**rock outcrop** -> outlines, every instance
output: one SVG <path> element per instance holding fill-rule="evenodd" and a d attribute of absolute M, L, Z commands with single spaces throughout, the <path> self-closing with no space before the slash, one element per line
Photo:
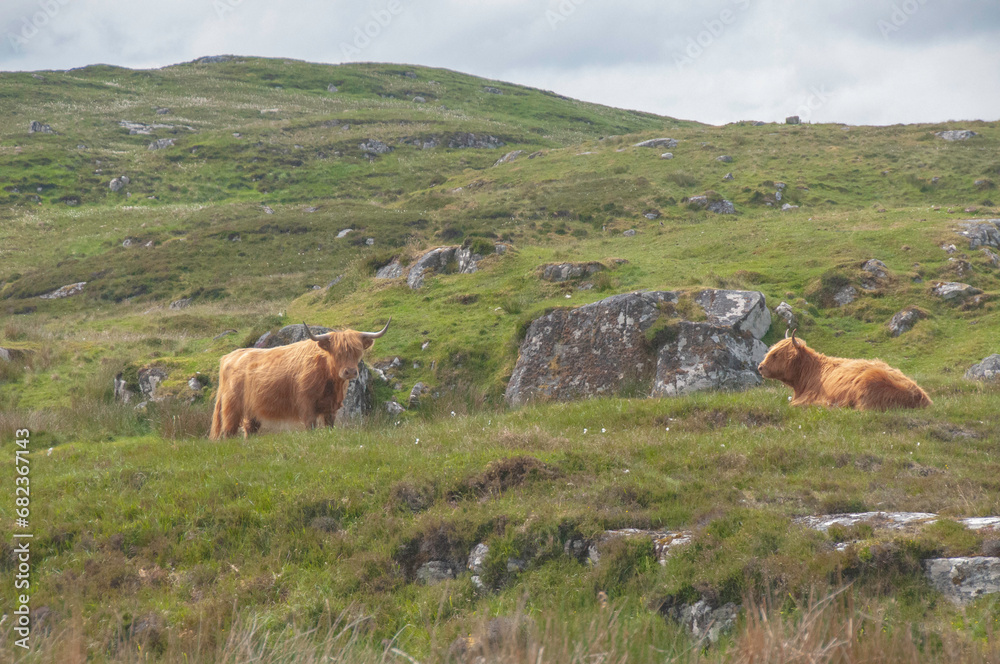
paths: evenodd
<path fill-rule="evenodd" d="M 794 314 L 792 307 L 786 302 L 782 301 L 775 309 L 775 314 L 785 320 L 786 324 L 789 329 L 796 327 L 797 320 Z"/>
<path fill-rule="evenodd" d="M 935 135 L 940 138 L 947 141 L 956 141 L 967 140 L 978 135 L 976 132 L 969 130 L 950 130 L 946 131 L 936 132 Z"/>
<path fill-rule="evenodd" d="M 724 199 L 714 200 L 705 195 L 699 195 L 697 196 L 692 196 L 687 199 L 687 203 L 700 207 L 717 214 L 735 214 L 736 212 L 734 205 L 731 201 Z"/>
<path fill-rule="evenodd" d="M 963 230 L 955 231 L 959 234 L 969 239 L 969 248 L 974 249 L 981 247 L 989 247 L 1000 248 L 1000 219 L 990 219 L 986 220 L 971 220 L 960 223 Z"/>
<path fill-rule="evenodd" d="M 427 273 L 435 273 L 446 272 L 453 267 L 455 272 L 462 274 L 470 274 L 478 271 L 478 263 L 483 257 L 478 254 L 473 253 L 471 249 L 458 246 L 436 248 L 422 255 L 409 269 L 407 276 L 407 283 L 411 289 L 417 290 L 422 287 Z"/>
<path fill-rule="evenodd" d="M 513 406 L 537 399 L 566 400 L 611 394 L 646 383 L 649 396 L 682 394 L 703 389 L 739 389 L 762 382 L 755 369 L 768 349 L 758 339 L 770 327 L 770 316 L 762 294 L 754 292 L 708 290 L 696 294 L 693 301 L 704 310 L 706 322 L 679 321 L 676 307 L 681 295 L 668 291 L 640 292 L 618 295 L 574 309 L 558 309 L 532 322 L 521 346 L 519 358 L 507 388 L 506 399 Z"/>
<path fill-rule="evenodd" d="M 964 377 L 969 380 L 988 381 L 1000 381 L 1000 354 L 992 354 L 979 363 L 974 365 L 967 370 Z"/>
<path fill-rule="evenodd" d="M 916 307 L 910 306 L 899 312 L 892 317 L 888 324 L 889 329 L 893 337 L 897 337 L 908 331 L 920 320 L 927 317 L 926 313 Z"/>
<path fill-rule="evenodd" d="M 573 279 L 590 276 L 596 273 L 607 269 L 601 262 L 579 262 L 575 263 L 548 264 L 541 267 L 541 279 L 545 281 L 554 282 L 561 282 Z"/>
<path fill-rule="evenodd" d="M 670 138 L 657 138 L 643 141 L 636 144 L 632 147 L 639 147 L 662 148 L 670 149 L 677 146 L 677 140 Z"/>
<path fill-rule="evenodd" d="M 496 167 L 506 163 L 509 163 L 514 161 L 522 155 L 526 154 L 526 150 L 516 150 L 506 154 L 494 163 L 494 167 Z"/>
<path fill-rule="evenodd" d="M 932 293 L 946 301 L 961 301 L 968 297 L 982 293 L 983 292 L 979 289 L 967 284 L 956 282 L 939 282 L 933 286 Z"/>
<path fill-rule="evenodd" d="M 87 282 L 79 282 L 61 287 L 49 293 L 41 295 L 39 299 L 59 299 L 71 296 L 82 292 Z"/>
<path fill-rule="evenodd" d="M 959 605 L 967 604 L 985 595 L 1000 592 L 1000 557 L 969 557 L 928 559 L 923 562 L 926 574 L 932 586 L 939 591 L 950 601 Z"/>

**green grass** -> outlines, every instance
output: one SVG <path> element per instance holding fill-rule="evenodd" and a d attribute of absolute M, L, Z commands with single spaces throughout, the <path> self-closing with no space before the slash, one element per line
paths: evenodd
<path fill-rule="evenodd" d="M 355 661 L 387 661 L 384 640 L 423 661 L 441 659 L 458 635 L 481 635 L 491 616 L 525 616 L 532 624 L 508 661 L 573 660 L 604 651 L 635 660 L 738 661 L 741 652 L 770 652 L 772 633 L 750 616 L 718 648 L 705 651 L 655 609 L 702 596 L 764 603 L 791 639 L 821 647 L 796 631 L 811 616 L 835 635 L 847 619 L 879 615 L 869 647 L 956 662 L 994 649 L 989 634 L 1000 613 L 990 598 L 963 612 L 940 601 L 920 575 L 921 558 L 981 551 L 987 537 L 945 520 L 908 540 L 858 529 L 819 534 L 793 525 L 795 516 L 865 509 L 930 511 L 953 517 L 1000 514 L 995 468 L 1000 392 L 962 379 L 967 366 L 1000 349 L 1000 272 L 953 231 L 963 219 L 999 217 L 994 194 L 973 184 L 1000 174 L 996 122 L 880 127 L 708 125 L 582 103 L 555 94 L 438 69 L 388 65 L 325 65 L 239 57 L 235 62 L 181 65 L 143 72 L 99 65 L 65 72 L 0 73 L 0 170 L 0 345 L 20 353 L 17 362 L 0 365 L 0 430 L 32 429 L 33 606 L 53 609 L 48 640 L 28 661 L 135 659 L 246 661 L 254 650 L 276 660 L 348 653 Z M 761 290 L 772 308 L 784 299 L 795 309 L 800 337 L 830 356 L 881 357 L 921 382 L 936 403 L 927 412 L 878 414 L 790 408 L 782 386 L 669 400 L 609 399 L 508 410 L 501 400 L 528 323 L 548 311 L 639 289 L 695 291 L 707 287 Z M 290 322 L 375 329 L 391 314 L 394 323 L 368 360 L 404 360 L 378 398 L 404 400 L 419 380 L 439 395 L 395 419 L 380 413 L 361 426 L 320 432 L 272 431 L 250 440 L 208 444 L 205 437 L 220 356 Z M 486 256 L 477 273 L 429 275 L 422 290 L 372 276 L 393 258 L 408 266 L 428 248 L 461 243 L 488 254 L 496 241 L 511 245 L 507 254 Z M 623 527 L 697 530 L 693 542 L 660 566 L 642 541 L 615 542 L 594 568 L 563 555 L 566 542 Z M 421 563 L 444 557 L 461 564 L 478 541 L 491 545 L 482 592 L 464 574 L 440 587 L 413 583 Z M 113 403 L 112 378 L 151 365 L 169 371 L 159 393 L 173 398 L 138 409 Z M 594 277 L 592 290 L 540 281 L 537 269 L 550 262 L 628 260 Z M 838 309 L 830 298 L 870 257 L 885 261 L 891 276 L 879 288 Z M 974 304 L 946 304 L 929 293 L 934 280 L 962 280 L 985 291 Z M 705 193 L 734 201 L 737 216 L 688 209 L 683 199 Z M 890 316 L 911 305 L 928 315 L 898 339 L 885 328 Z M 505 141 L 495 149 L 451 149 L 447 141 L 468 132 Z M 662 135 L 679 140 L 672 161 L 632 144 Z M 127 135 L 120 120 L 178 125 L 146 136 Z M 980 136 L 954 145 L 931 135 L 944 128 L 973 128 Z M 82 293 L 60 301 L 37 296 L 78 280 L 88 282 Z M 366 139 L 383 140 L 395 150 L 370 160 L 358 147 Z M 815 602 L 847 583 L 855 605 Z M 30 119 L 53 125 L 56 135 L 26 134 Z M 534 154 L 494 168 L 495 160 L 515 148 Z M 198 374 L 211 387 L 193 396 L 186 382 Z M 132 182 L 114 194 L 107 181 L 125 173 Z M 167 136 L 177 145 L 148 152 L 147 143 Z M 785 335 L 775 317 L 767 344 Z M 0 520 L 12 519 L 10 503 L 0 501 Z M 511 571 L 508 559 L 526 560 L 527 570 Z M 961 277 L 954 257 L 972 265 Z M 838 553 L 834 542 L 859 541 Z"/>

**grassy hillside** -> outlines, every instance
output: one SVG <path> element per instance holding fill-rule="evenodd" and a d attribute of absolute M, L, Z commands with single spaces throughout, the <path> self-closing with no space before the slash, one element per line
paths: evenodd
<path fill-rule="evenodd" d="M 964 370 L 1000 348 L 1000 268 L 955 232 L 963 220 L 999 217 L 1000 129 L 996 122 L 880 127 L 736 124 L 718 127 L 587 104 L 546 92 L 437 69 L 390 65 L 328 65 L 240 57 L 140 71 L 98 65 L 64 72 L 0 73 L 0 346 L 15 352 L 15 362 L 0 362 L 0 430 L 32 429 L 33 608 L 50 610 L 31 661 L 223 660 L 317 661 L 334 652 L 351 661 L 406 661 L 393 647 L 424 661 L 443 659 L 459 635 L 479 637 L 494 616 L 524 617 L 523 636 L 502 642 L 509 661 L 582 661 L 603 652 L 617 659 L 735 661 L 774 646 L 752 611 L 718 647 L 699 644 L 656 609 L 706 597 L 725 602 L 766 602 L 777 631 L 820 649 L 800 628 L 809 619 L 859 652 L 954 662 L 997 655 L 992 635 L 1000 604 L 988 597 L 963 611 L 942 600 L 922 578 L 920 559 L 987 551 L 992 536 L 945 520 L 923 533 L 815 532 L 793 524 L 795 516 L 871 509 L 929 511 L 952 517 L 1000 514 L 996 481 L 1000 388 L 964 381 Z M 627 396 L 509 411 L 501 400 L 527 323 L 552 307 L 575 306 L 637 289 L 698 289 L 706 286 L 761 290 L 772 308 L 784 299 L 794 307 L 801 336 L 826 354 L 884 358 L 921 382 L 936 404 L 922 413 L 867 414 L 789 409 L 783 386 L 657 401 Z M 361 426 L 314 432 L 271 432 L 252 440 L 209 444 L 205 437 L 219 357 L 291 322 L 374 329 L 391 314 L 394 323 L 368 360 L 404 360 L 377 398 L 404 401 L 417 380 L 430 384 L 438 396 L 394 419 L 381 410 Z M 488 254 L 501 241 L 511 250 L 484 258 L 477 273 L 430 275 L 421 291 L 373 274 L 394 259 L 406 264 L 436 245 L 463 244 Z M 694 541 L 659 566 L 648 540 L 616 544 L 595 567 L 564 555 L 566 542 L 625 527 L 695 531 Z M 491 546 L 482 590 L 464 573 L 444 585 L 424 586 L 414 576 L 422 563 L 442 557 L 461 561 L 479 541 Z M 175 396 L 141 409 L 113 402 L 112 377 L 151 365 L 169 371 L 160 393 Z M 628 261 L 598 276 L 591 290 L 539 280 L 538 267 L 554 261 Z M 948 303 L 930 293 L 933 282 L 953 279 L 984 291 L 974 302 Z M 892 314 L 912 304 L 928 314 L 912 331 L 893 339 L 885 326 Z M 861 290 L 861 264 L 873 257 L 885 262 L 890 276 L 873 291 Z M 686 202 L 703 193 L 733 201 L 737 215 L 714 215 Z M 961 128 L 980 134 L 966 142 L 943 142 L 933 132 Z M 838 308 L 831 295 L 846 283 L 859 288 L 858 300 Z M 674 137 L 673 159 L 635 142 Z M 78 281 L 84 290 L 63 300 L 38 297 Z M 208 388 L 194 395 L 186 382 L 199 374 Z M 854 585 L 828 605 L 817 602 L 847 583 Z M 50 125 L 54 133 L 27 133 L 31 120 Z M 13 523 L 13 500 L 4 500 L 0 520 Z M 131 135 L 136 123 L 170 125 Z M 765 343 L 785 334 L 777 317 Z M 174 139 L 168 148 L 147 150 L 155 139 Z M 525 152 L 509 163 L 493 164 L 515 149 Z M 130 182 L 114 192 L 108 182 L 124 175 Z M 851 617 L 865 629 L 845 634 Z M 4 547 L 0 568 L 14 569 Z"/>

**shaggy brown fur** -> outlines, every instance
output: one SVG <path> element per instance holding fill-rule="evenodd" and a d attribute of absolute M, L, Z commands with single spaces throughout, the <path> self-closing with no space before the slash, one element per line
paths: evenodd
<path fill-rule="evenodd" d="M 258 431 L 265 420 L 296 420 L 312 429 L 321 417 L 325 425 L 333 426 L 336 412 L 342 405 L 349 382 L 358 376 L 358 365 L 365 351 L 373 345 L 374 339 L 354 330 L 331 332 L 318 338 L 270 349 L 238 349 L 221 358 L 217 394 L 210 435 L 213 440 L 235 435 L 242 427 L 245 437 Z"/>
<path fill-rule="evenodd" d="M 804 405 L 815 404 L 834 407 L 852 407 L 859 410 L 885 410 L 895 408 L 921 408 L 931 405 L 931 399 L 916 383 L 894 368 L 879 360 L 864 360 L 829 357 L 808 348 L 804 341 L 793 337 L 781 340 L 771 348 L 758 369 L 763 377 L 780 380 L 794 389 L 792 405 Z"/>

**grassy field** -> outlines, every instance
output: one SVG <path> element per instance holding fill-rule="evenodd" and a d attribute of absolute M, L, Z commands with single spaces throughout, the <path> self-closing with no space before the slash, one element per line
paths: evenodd
<path fill-rule="evenodd" d="M 28 655 L 12 648 L 11 619 L 0 623 L 0 657 L 16 661 L 437 661 L 456 656 L 460 636 L 471 659 L 483 643 L 496 661 L 996 661 L 997 598 L 956 609 L 928 586 L 920 569 L 923 558 L 981 553 L 991 534 L 966 530 L 949 518 L 999 514 L 1000 387 L 966 382 L 965 369 L 1000 349 L 1000 269 L 956 232 L 962 220 L 997 217 L 1000 129 L 996 122 L 878 127 L 741 123 L 719 127 L 583 103 L 546 92 L 436 69 L 238 58 L 140 72 L 99 65 L 65 72 L 0 73 L 0 292 L 0 344 L 17 358 L 0 364 L 0 436 L 12 451 L 14 429 L 31 429 L 32 608 L 45 608 Z M 543 312 L 639 289 L 695 290 L 705 286 L 761 290 L 772 308 L 784 299 L 795 309 L 800 336 L 827 355 L 883 358 L 920 382 L 936 402 L 928 411 L 880 414 L 789 408 L 784 386 L 662 400 L 617 397 L 508 410 L 501 400 L 527 324 Z M 244 442 L 205 440 L 219 357 L 291 322 L 376 330 L 392 314 L 393 326 L 367 359 L 404 361 L 377 399 L 404 401 L 418 380 L 440 395 L 394 419 L 381 409 L 361 425 L 322 431 L 273 431 Z M 501 241 L 511 250 L 484 258 L 477 273 L 434 275 L 416 292 L 399 280 L 374 280 L 376 268 L 448 243 L 488 250 Z M 921 532 L 811 531 L 792 522 L 798 516 L 865 510 L 928 510 L 946 518 Z M 701 597 L 745 607 L 735 629 L 714 646 L 696 639 L 660 611 Z M 594 566 L 564 554 L 566 543 L 626 527 L 695 532 L 662 566 L 648 539 L 615 541 Z M 168 370 L 159 401 L 139 409 L 113 401 L 113 378 L 150 366 Z M 441 585 L 422 585 L 415 574 L 430 559 L 463 562 L 477 542 L 491 547 L 480 589 L 465 571 Z M 592 291 L 538 279 L 539 267 L 549 262 L 627 260 L 596 278 Z M 887 264 L 889 278 L 842 308 L 831 302 L 834 290 L 862 279 L 861 264 L 873 257 Z M 954 305 L 931 294 L 932 283 L 954 280 L 980 288 L 978 299 Z M 737 215 L 717 215 L 689 206 L 686 198 L 706 193 L 733 200 Z M 910 332 L 894 339 L 885 323 L 907 305 L 928 314 Z M 635 142 L 674 137 L 673 160 Z M 949 144 L 933 131 L 974 129 L 974 139 Z M 81 281 L 83 292 L 60 300 L 38 296 Z M 11 537 L 3 536 L 0 570 L 14 572 Z M 0 522 L 14 523 L 14 498 L 0 501 Z M 170 125 L 133 135 L 120 122 Z M 26 133 L 32 119 L 52 126 L 55 134 Z M 9 582 L 0 588 L 5 608 L 17 598 Z M 195 375 L 209 387 L 194 395 L 186 383 Z M 123 174 L 130 184 L 113 193 L 108 181 Z M 777 316 L 765 343 L 785 335 Z M 511 163 L 493 164 L 513 149 L 526 151 Z M 157 138 L 175 139 L 167 149 L 146 149 Z M 393 151 L 370 152 L 375 139 Z"/>

